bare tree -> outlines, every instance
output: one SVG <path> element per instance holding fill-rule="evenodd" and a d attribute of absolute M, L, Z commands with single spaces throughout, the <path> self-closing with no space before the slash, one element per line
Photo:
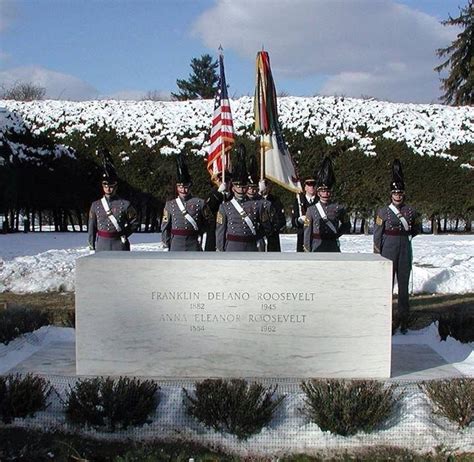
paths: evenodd
<path fill-rule="evenodd" d="M 35 84 L 26 82 L 17 82 L 6 89 L 4 84 L 2 85 L 1 96 L 2 99 L 8 99 L 20 101 L 27 101 L 40 100 L 44 99 L 46 92 L 45 88 Z"/>
<path fill-rule="evenodd" d="M 171 96 L 161 91 L 155 90 L 149 90 L 141 99 L 144 101 L 148 100 L 151 101 L 169 101 L 171 100 Z"/>

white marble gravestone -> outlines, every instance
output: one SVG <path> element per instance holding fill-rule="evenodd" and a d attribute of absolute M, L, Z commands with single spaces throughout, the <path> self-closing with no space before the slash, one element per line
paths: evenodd
<path fill-rule="evenodd" d="M 162 252 L 102 252 L 76 260 L 76 367 L 78 375 L 125 375 L 178 378 L 231 377 L 294 377 L 385 378 L 390 376 L 391 352 L 391 262 L 377 255 L 367 254 L 236 253 Z"/>

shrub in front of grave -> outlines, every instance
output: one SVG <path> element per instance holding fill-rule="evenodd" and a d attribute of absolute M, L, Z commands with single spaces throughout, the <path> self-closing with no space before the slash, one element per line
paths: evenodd
<path fill-rule="evenodd" d="M 245 439 L 258 432 L 270 422 L 276 410 L 284 399 L 285 395 L 275 396 L 277 386 L 265 388 L 261 383 L 249 383 L 241 379 L 232 379 L 228 380 L 218 379 L 207 379 L 195 384 L 194 395 L 183 388 L 185 396 L 185 403 L 188 414 L 192 416 L 205 425 L 218 431 L 234 434 L 240 439 Z"/>
<path fill-rule="evenodd" d="M 449 335 L 462 343 L 474 342 L 474 314 L 463 311 L 459 312 L 456 312 L 446 315 L 441 316 L 438 321 L 438 328 L 439 334 L 442 340 L 446 340 Z"/>
<path fill-rule="evenodd" d="M 460 428 L 464 428 L 470 425 L 474 420 L 474 379 L 470 378 L 458 378 L 448 380 L 424 382 L 420 386 L 430 399 L 434 407 L 436 413 L 444 416 L 457 424 Z"/>
<path fill-rule="evenodd" d="M 30 374 L 23 376 L 19 374 L 9 375 L 0 377 L 0 418 L 6 424 L 11 423 L 14 418 L 23 418 L 28 416 L 32 416 L 37 412 L 46 408 L 48 398 L 53 388 L 46 379 Z"/>
<path fill-rule="evenodd" d="M 50 324 L 47 314 L 40 310 L 30 308 L 18 307 L 11 307 L 0 311 L 0 343 L 7 344 L 17 337 L 25 333 L 33 331 L 45 325 Z"/>
<path fill-rule="evenodd" d="M 305 405 L 302 412 L 306 415 L 324 431 L 328 431 L 345 436 L 354 434 L 360 431 L 371 432 L 391 415 L 396 401 L 395 386 L 386 386 L 381 382 L 373 380 L 360 380 L 348 381 L 336 379 L 326 380 L 313 380 L 300 383 L 305 396 Z"/>
<path fill-rule="evenodd" d="M 153 380 L 141 380 L 134 378 L 121 377 L 117 379 L 99 377 L 89 379 L 79 380 L 74 387 L 69 390 L 66 401 L 66 416 L 69 421 L 76 424 L 95 427 L 102 427 L 106 430 L 114 431 L 118 429 L 124 429 L 130 426 L 140 426 L 151 421 L 149 417 L 156 409 L 159 403 L 158 386 Z"/>

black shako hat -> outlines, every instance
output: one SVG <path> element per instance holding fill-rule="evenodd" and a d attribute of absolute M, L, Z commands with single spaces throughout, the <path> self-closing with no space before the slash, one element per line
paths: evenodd
<path fill-rule="evenodd" d="M 331 157 L 325 156 L 320 165 L 319 169 L 316 173 L 315 178 L 316 176 L 316 183 L 317 189 L 324 189 L 322 188 L 332 189 L 335 183 L 335 177 Z"/>
<path fill-rule="evenodd" d="M 248 172 L 248 185 L 251 186 L 258 186 L 259 176 L 257 160 L 257 159 L 255 155 L 251 155 L 249 159 Z"/>
<path fill-rule="evenodd" d="M 111 155 L 107 148 L 99 148 L 98 153 L 101 157 L 103 172 L 101 179 L 102 182 L 114 183 L 117 182 L 118 178 L 114 165 Z"/>
<path fill-rule="evenodd" d="M 404 177 L 401 163 L 399 159 L 395 159 L 392 164 L 392 180 L 390 184 L 390 188 L 391 192 L 404 192 L 405 190 Z"/>
<path fill-rule="evenodd" d="M 183 154 L 178 154 L 176 158 L 177 172 L 176 180 L 176 184 L 190 184 L 192 183 L 192 179 L 189 173 L 188 168 L 186 164 L 185 159 Z"/>
<path fill-rule="evenodd" d="M 233 162 L 233 167 L 234 165 L 232 176 L 232 180 L 233 184 L 240 186 L 247 186 L 248 182 L 248 173 L 246 165 L 246 149 L 243 144 L 239 144 L 236 150 L 235 155 L 235 162 Z"/>

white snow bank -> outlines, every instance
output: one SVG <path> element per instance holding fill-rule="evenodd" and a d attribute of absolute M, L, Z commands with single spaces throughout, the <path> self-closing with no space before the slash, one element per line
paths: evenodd
<path fill-rule="evenodd" d="M 91 254 L 85 246 L 86 233 L 30 233 L 26 235 L 20 234 L 0 235 L 0 292 L 28 293 L 50 291 L 74 291 L 75 259 Z M 452 294 L 474 293 L 474 235 L 420 235 L 413 240 L 414 266 L 411 287 L 414 293 L 429 293 Z M 341 247 L 343 252 L 372 252 L 372 236 L 356 235 L 350 235 L 341 237 Z M 160 234 L 137 234 L 131 237 L 132 251 L 163 251 Z M 296 235 L 282 235 L 281 239 L 283 252 L 296 251 Z M 43 250 L 38 255 L 28 255 L 38 250 Z"/>
<path fill-rule="evenodd" d="M 388 422 L 371 434 L 360 432 L 353 436 L 345 437 L 321 430 L 316 424 L 309 422 L 300 410 L 304 403 L 304 396 L 298 384 L 282 382 L 277 391 L 286 395 L 282 407 L 278 410 L 271 423 L 258 434 L 245 441 L 240 441 L 234 436 L 209 430 L 186 414 L 183 404 L 182 386 L 192 390 L 192 381 L 160 382 L 160 403 L 151 423 L 139 428 L 108 434 L 90 430 L 78 430 L 67 425 L 63 409 L 55 394 L 52 395 L 52 406 L 35 417 L 23 420 L 17 419 L 15 424 L 27 427 L 44 427 L 46 422 L 49 427 L 78 432 L 101 439 L 113 440 L 136 439 L 145 440 L 176 439 L 217 446 L 242 456 L 249 456 L 254 454 L 281 455 L 289 453 L 351 449 L 375 445 L 396 446 L 417 451 L 432 451 L 439 447 L 468 452 L 474 450 L 474 423 L 461 432 L 454 423 L 434 413 L 428 398 L 415 384 L 399 383 L 404 392 L 400 405 Z M 69 328 L 43 327 L 36 332 L 22 336 L 0 350 L 1 374 L 51 342 L 74 342 L 74 330 Z M 474 343 L 462 344 L 452 339 L 441 343 L 434 324 L 421 331 L 409 331 L 407 335 L 395 335 L 392 342 L 396 344 L 426 344 L 432 347 L 447 359 L 464 359 L 455 366 L 474 377 L 474 365 L 472 354 Z M 61 398 L 65 397 L 68 387 L 74 383 L 74 378 L 48 377 Z"/>
<path fill-rule="evenodd" d="M 405 104 L 341 97 L 285 97 L 279 98 L 280 123 L 283 127 L 303 133 L 307 137 L 323 134 L 331 145 L 340 140 L 349 139 L 368 155 L 374 155 L 374 140 L 379 137 L 405 142 L 419 155 L 450 157 L 446 152 L 451 145 L 474 142 L 474 106 L 453 107 L 436 104 Z M 204 136 L 210 130 L 213 108 L 213 100 L 198 100 L 185 102 L 121 101 L 94 101 L 82 102 L 60 101 L 39 101 L 29 102 L 3 101 L 4 109 L 0 115 L 0 141 L 5 131 L 23 132 L 25 126 L 38 136 L 46 132 L 60 140 L 77 131 L 86 140 L 92 135 L 94 127 L 106 127 L 131 140 L 132 144 L 143 144 L 152 147 L 166 138 L 167 144 L 160 150 L 164 154 L 180 153 L 187 141 L 191 143 L 200 154 L 205 153 Z M 253 133 L 253 97 L 244 97 L 230 101 L 236 134 Z"/>

